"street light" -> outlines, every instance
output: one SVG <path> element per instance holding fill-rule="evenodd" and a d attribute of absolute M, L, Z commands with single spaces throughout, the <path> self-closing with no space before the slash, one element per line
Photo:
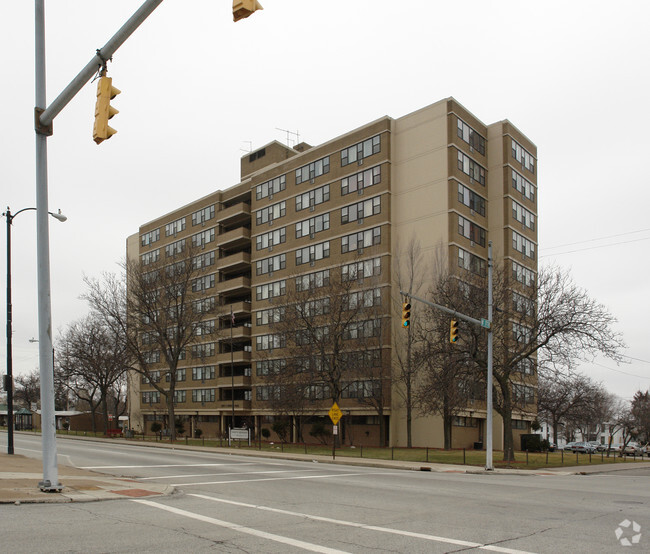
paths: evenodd
<path fill-rule="evenodd" d="M 7 325 L 7 365 L 6 384 L 5 389 L 7 393 L 8 433 L 8 445 L 7 452 L 10 456 L 14 454 L 13 415 L 13 378 L 12 355 L 12 303 L 11 280 L 11 226 L 14 218 L 19 214 L 25 211 L 36 210 L 36 208 L 25 208 L 20 210 L 14 214 L 11 213 L 9 206 L 2 215 L 6 218 L 7 238 L 7 283 L 6 287 L 7 295 L 7 313 L 6 317 Z M 51 216 L 64 223 L 67 219 L 66 215 L 61 214 L 59 209 L 59 213 L 48 212 Z"/>

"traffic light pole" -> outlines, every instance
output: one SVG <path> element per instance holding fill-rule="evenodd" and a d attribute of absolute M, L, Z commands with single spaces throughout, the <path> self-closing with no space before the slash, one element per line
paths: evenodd
<path fill-rule="evenodd" d="M 491 471 L 494 470 L 493 463 L 493 396 L 492 392 L 493 386 L 493 338 L 492 327 L 493 295 L 492 291 L 493 285 L 492 279 L 493 275 L 492 242 L 490 241 L 488 246 L 488 318 L 479 320 L 458 312 L 446 307 L 416 296 L 404 291 L 399 290 L 403 296 L 423 303 L 451 315 L 456 318 L 464 320 L 471 324 L 488 329 L 487 374 L 486 417 L 486 461 L 485 470 Z"/>
<path fill-rule="evenodd" d="M 147 0 L 140 8 L 104 46 L 50 105 L 46 107 L 45 30 L 44 0 L 35 0 L 35 128 L 36 134 L 35 157 L 36 181 L 37 243 L 38 314 L 40 386 L 41 390 L 41 416 L 43 479 L 38 485 L 42 491 L 59 492 L 63 488 L 58 479 L 56 432 L 52 346 L 51 296 L 48 214 L 47 144 L 47 137 L 52 135 L 52 121 L 79 91 L 149 15 L 161 4 L 163 0 Z"/>

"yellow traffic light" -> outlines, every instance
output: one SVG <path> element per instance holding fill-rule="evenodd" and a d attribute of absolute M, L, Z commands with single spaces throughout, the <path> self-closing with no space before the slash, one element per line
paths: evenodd
<path fill-rule="evenodd" d="M 410 312 L 411 308 L 411 304 L 408 302 L 404 302 L 402 305 L 402 328 L 408 328 L 410 325 L 410 320 L 411 314 Z"/>
<path fill-rule="evenodd" d="M 241 19 L 249 17 L 253 12 L 258 10 L 262 10 L 263 8 L 257 0 L 233 0 L 233 20 L 236 22 Z"/>
<path fill-rule="evenodd" d="M 450 323 L 450 342 L 455 344 L 458 340 L 458 321 L 454 319 L 452 319 Z"/>
<path fill-rule="evenodd" d="M 93 130 L 93 139 L 98 144 L 109 138 L 117 132 L 108 125 L 108 120 L 120 112 L 110 105 L 110 101 L 122 91 L 112 86 L 112 78 L 101 76 L 98 82 L 97 91 L 97 97 L 95 111 L 95 120 Z"/>

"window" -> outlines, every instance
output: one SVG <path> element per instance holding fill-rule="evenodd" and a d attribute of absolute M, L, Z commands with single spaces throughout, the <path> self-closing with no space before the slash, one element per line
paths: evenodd
<path fill-rule="evenodd" d="M 312 400 L 318 400 L 329 399 L 331 396 L 330 392 L 330 388 L 328 385 L 321 383 L 317 384 L 309 385 L 305 388 L 305 398 Z"/>
<path fill-rule="evenodd" d="M 459 182 L 458 185 L 458 199 L 460 203 L 468 207 L 475 212 L 482 216 L 485 216 L 485 199 L 480 196 L 470 189 Z"/>
<path fill-rule="evenodd" d="M 279 308 L 274 308 L 263 310 L 256 312 L 256 324 L 259 326 L 277 323 L 282 322 L 285 318 L 285 307 L 277 307 Z"/>
<path fill-rule="evenodd" d="M 341 394 L 342 398 L 378 398 L 381 393 L 381 383 L 377 380 L 362 380 L 349 383 L 343 390 Z"/>
<path fill-rule="evenodd" d="M 330 165 L 330 160 L 329 155 L 316 161 L 295 170 L 296 186 L 303 182 L 310 181 L 322 175 L 329 173 Z"/>
<path fill-rule="evenodd" d="M 192 236 L 192 246 L 195 247 L 204 246 L 204 245 L 214 241 L 215 237 L 215 228 L 212 228 L 196 234 Z"/>
<path fill-rule="evenodd" d="M 202 322 L 196 324 L 194 328 L 194 334 L 197 336 L 202 336 L 212 334 L 215 332 L 215 320 L 206 321 Z"/>
<path fill-rule="evenodd" d="M 313 237 L 316 233 L 329 229 L 330 225 L 330 217 L 329 212 L 321 215 L 310 218 L 297 223 L 295 226 L 296 238 L 300 238 L 305 236 L 309 236 Z"/>
<path fill-rule="evenodd" d="M 458 266 L 480 276 L 484 276 L 486 268 L 486 261 L 480 257 L 476 256 L 465 250 L 459 247 L 458 250 Z"/>
<path fill-rule="evenodd" d="M 178 254 L 183 252 L 185 248 L 185 239 L 180 240 L 169 244 L 165 247 L 166 257 L 172 257 Z"/>
<path fill-rule="evenodd" d="M 534 375 L 536 371 L 535 368 L 535 360 L 528 358 L 524 358 L 517 363 L 514 369 L 517 372 L 522 373 L 526 375 Z"/>
<path fill-rule="evenodd" d="M 267 334 L 267 335 L 256 336 L 256 350 L 258 351 L 271 350 L 275 348 L 285 348 L 285 339 L 284 334 Z"/>
<path fill-rule="evenodd" d="M 214 218 L 215 214 L 215 205 L 211 205 L 192 214 L 192 224 L 193 226 L 201 224 Z"/>
<path fill-rule="evenodd" d="M 379 196 L 348 206 L 341 208 L 341 223 L 344 224 L 358 220 L 361 222 L 364 218 L 379 214 L 381 211 L 381 199 Z"/>
<path fill-rule="evenodd" d="M 341 242 L 341 252 L 344 253 L 357 250 L 361 250 L 362 248 L 380 244 L 381 242 L 381 227 L 376 227 L 371 229 L 370 229 L 342 237 Z"/>
<path fill-rule="evenodd" d="M 485 184 L 485 169 L 458 149 L 457 153 L 458 163 L 458 169 L 470 177 L 470 179 L 478 182 L 484 186 Z"/>
<path fill-rule="evenodd" d="M 196 389 L 192 390 L 192 402 L 198 403 L 199 402 L 203 403 L 206 402 L 215 402 L 215 388 L 210 388 L 208 389 Z"/>
<path fill-rule="evenodd" d="M 193 260 L 193 269 L 199 269 L 211 266 L 215 263 L 215 252 L 211 251 L 194 257 Z"/>
<path fill-rule="evenodd" d="M 160 403 L 160 391 L 147 391 L 142 393 L 142 404 L 155 404 Z"/>
<path fill-rule="evenodd" d="M 143 355 L 144 362 L 147 364 L 159 363 L 161 355 L 159 350 L 153 350 L 155 351 L 144 352 Z"/>
<path fill-rule="evenodd" d="M 214 356 L 215 352 L 215 343 L 202 343 L 204 344 L 192 345 L 192 358 L 202 358 Z"/>
<path fill-rule="evenodd" d="M 344 332 L 344 339 L 348 340 L 355 339 L 364 338 L 379 337 L 381 332 L 381 319 L 371 319 L 373 320 L 359 321 L 354 321 L 349 323 Z"/>
<path fill-rule="evenodd" d="M 321 243 L 296 250 L 296 257 L 295 262 L 296 266 L 307 263 L 311 263 L 324 258 L 328 258 L 330 253 L 330 245 L 329 240 Z"/>
<path fill-rule="evenodd" d="M 365 260 L 360 262 L 356 262 L 342 266 L 342 281 L 356 280 L 381 274 L 381 258 L 372 258 L 374 259 Z"/>
<path fill-rule="evenodd" d="M 286 227 L 282 227 L 282 228 L 259 235 L 256 239 L 256 249 L 260 250 L 274 246 L 286 242 Z"/>
<path fill-rule="evenodd" d="M 170 236 L 175 235 L 179 232 L 185 230 L 186 224 L 186 218 L 184 217 L 174 221 L 170 223 L 165 226 L 165 236 Z"/>
<path fill-rule="evenodd" d="M 263 300 L 268 299 L 279 296 L 282 296 L 286 294 L 286 280 L 281 280 L 275 282 L 257 286 L 256 289 L 256 300 Z"/>
<path fill-rule="evenodd" d="M 533 202 L 535 201 L 536 187 L 529 181 L 513 169 L 511 169 L 512 177 L 512 184 L 515 189 L 522 194 L 523 197 Z"/>
<path fill-rule="evenodd" d="M 453 416 L 453 425 L 459 427 L 479 427 L 478 418 L 460 416 Z"/>
<path fill-rule="evenodd" d="M 514 261 L 512 265 L 513 269 L 513 278 L 526 286 L 533 286 L 535 283 L 535 272 L 515 262 Z"/>
<path fill-rule="evenodd" d="M 300 292 L 323 287 L 329 285 L 330 269 L 316 272 L 296 277 L 295 281 L 296 291 Z"/>
<path fill-rule="evenodd" d="M 210 312 L 215 309 L 216 301 L 216 297 L 207 297 L 209 298 L 204 298 L 193 302 L 193 308 L 195 313 L 201 313 L 205 314 Z"/>
<path fill-rule="evenodd" d="M 275 271 L 281 270 L 286 268 L 286 254 L 281 254 L 274 256 L 270 257 L 260 260 L 256 262 L 256 275 L 261 275 L 271 273 Z"/>
<path fill-rule="evenodd" d="M 520 313 L 525 316 L 530 316 L 534 315 L 535 311 L 535 303 L 531 299 L 521 295 L 513 291 L 513 310 Z"/>
<path fill-rule="evenodd" d="M 532 339 L 532 330 L 528 327 L 519 323 L 513 322 L 512 326 L 514 339 L 517 343 L 526 344 L 530 343 Z"/>
<path fill-rule="evenodd" d="M 176 382 L 181 382 L 186 380 L 186 370 L 187 369 L 183 368 L 181 369 L 177 369 L 176 372 Z M 165 375 L 165 380 L 166 382 L 170 382 L 170 373 L 168 370 Z"/>
<path fill-rule="evenodd" d="M 211 275 L 206 275 L 193 280 L 192 283 L 192 291 L 197 292 L 209 289 L 215 287 L 215 274 L 209 274 Z"/>
<path fill-rule="evenodd" d="M 369 369 L 375 367 L 379 367 L 381 364 L 381 351 L 377 349 L 373 350 L 357 351 L 352 352 L 342 353 L 341 358 L 346 366 L 355 370 L 364 369 Z"/>
<path fill-rule="evenodd" d="M 142 265 L 148 265 L 152 263 L 158 262 L 160 258 L 160 249 L 156 249 L 142 255 L 141 260 Z"/>
<path fill-rule="evenodd" d="M 160 370 L 155 370 L 157 371 L 150 371 L 149 370 L 148 375 L 142 375 L 141 377 L 141 381 L 143 384 L 147 384 L 156 383 L 160 382 L 161 376 Z"/>
<path fill-rule="evenodd" d="M 324 185 L 324 186 L 317 188 L 296 196 L 295 202 L 296 208 L 296 212 L 306 209 L 311 208 L 313 209 L 316 205 L 329 201 L 330 197 L 330 185 Z"/>
<path fill-rule="evenodd" d="M 186 401 L 186 390 L 175 390 L 174 393 L 174 403 L 185 403 Z"/>
<path fill-rule="evenodd" d="M 215 366 L 201 366 L 192 368 L 192 380 L 198 380 L 202 381 L 214 379 L 215 377 Z"/>
<path fill-rule="evenodd" d="M 300 346 L 313 345 L 315 342 L 320 343 L 329 336 L 329 326 L 322 326 L 308 329 L 302 329 L 295 332 L 295 345 Z"/>
<path fill-rule="evenodd" d="M 535 259 L 535 243 L 514 231 L 512 232 L 513 242 L 513 249 L 523 254 L 524 259 L 525 258 Z"/>
<path fill-rule="evenodd" d="M 265 223 L 270 223 L 274 220 L 278 219 L 286 215 L 286 202 L 282 201 L 257 211 L 256 218 L 256 222 L 258 226 Z"/>
<path fill-rule="evenodd" d="M 263 386 L 256 386 L 256 400 L 259 401 L 280 400 L 282 396 L 282 388 L 277 385 L 267 385 Z"/>
<path fill-rule="evenodd" d="M 147 246 L 159 240 L 160 236 L 160 229 L 156 229 L 142 235 L 141 236 L 141 246 Z"/>
<path fill-rule="evenodd" d="M 517 420 L 513 419 L 512 421 L 511 419 L 512 429 L 515 430 L 528 430 L 528 422 L 524 420 Z"/>
<path fill-rule="evenodd" d="M 354 192 L 363 193 L 363 189 L 381 183 L 381 166 L 377 166 L 370 169 L 363 171 L 351 176 L 343 178 L 341 182 L 341 195 L 344 196 Z"/>
<path fill-rule="evenodd" d="M 534 387 L 521 384 L 513 384 L 512 389 L 513 401 L 522 405 L 534 403 L 535 391 Z"/>
<path fill-rule="evenodd" d="M 469 220 L 459 215 L 458 218 L 458 231 L 460 235 L 481 246 L 485 246 L 486 231 L 485 230 Z"/>
<path fill-rule="evenodd" d="M 285 190 L 286 186 L 286 174 L 281 176 L 273 179 L 261 184 L 256 186 L 256 199 L 259 200 L 265 198 L 281 191 Z"/>
<path fill-rule="evenodd" d="M 363 159 L 380 152 L 381 146 L 380 134 L 364 141 L 360 142 L 341 151 L 341 166 L 343 167 L 349 164 L 356 162 L 360 164 L 363 162 Z"/>
<path fill-rule="evenodd" d="M 478 151 L 483 155 L 485 155 L 485 145 L 486 143 L 485 138 L 478 134 L 474 129 L 459 118 L 457 118 L 457 136 L 470 145 L 470 148 Z"/>
<path fill-rule="evenodd" d="M 303 317 L 310 317 L 328 314 L 330 311 L 330 297 L 307 301 L 296 305 L 296 309 Z"/>
<path fill-rule="evenodd" d="M 262 376 L 274 374 L 278 374 L 286 368 L 287 364 L 286 359 L 276 359 L 274 360 L 261 360 L 256 362 L 256 373 L 258 376 Z"/>
<path fill-rule="evenodd" d="M 344 298 L 344 305 L 346 310 L 353 310 L 361 307 L 366 308 L 381 305 L 381 289 L 377 288 L 350 293 Z"/>
<path fill-rule="evenodd" d="M 515 201 L 513 199 L 512 204 L 512 211 L 514 219 L 519 222 L 524 226 L 534 231 L 535 229 L 535 215 L 531 212 Z"/>
<path fill-rule="evenodd" d="M 515 140 L 511 138 L 512 144 L 512 154 L 513 158 L 520 162 L 522 166 L 529 171 L 534 174 L 535 172 L 535 160 L 533 156 Z"/>

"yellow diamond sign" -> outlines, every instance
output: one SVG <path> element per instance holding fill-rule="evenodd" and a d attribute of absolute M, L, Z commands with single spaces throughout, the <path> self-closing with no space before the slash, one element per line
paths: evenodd
<path fill-rule="evenodd" d="M 337 425 L 343 414 L 337 404 L 335 402 L 329 411 L 328 414 L 334 425 Z"/>

